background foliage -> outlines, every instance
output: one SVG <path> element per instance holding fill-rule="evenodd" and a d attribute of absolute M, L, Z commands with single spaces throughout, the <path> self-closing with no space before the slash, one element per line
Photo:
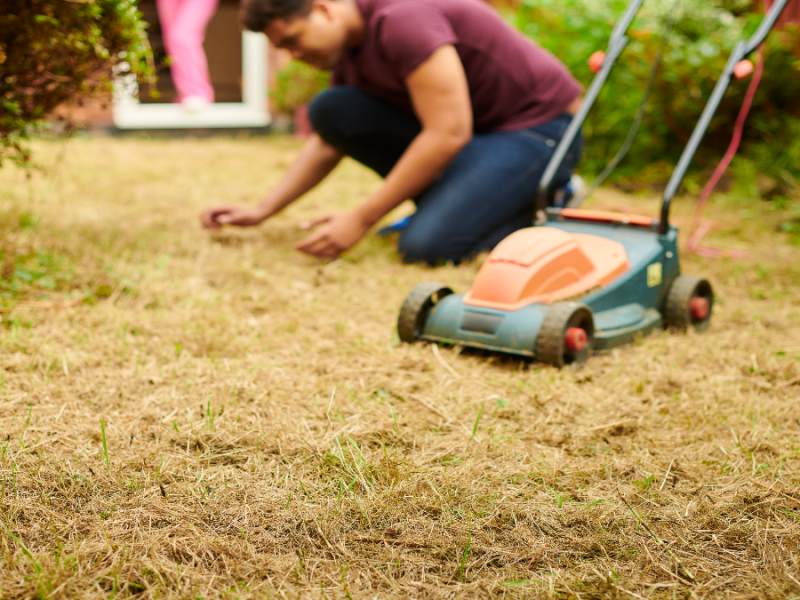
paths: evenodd
<path fill-rule="evenodd" d="M 277 107 L 280 111 L 290 112 L 303 105 L 307 104 L 311 99 L 328 86 L 329 74 L 297 60 L 292 60 L 278 72 L 275 88 L 271 91 L 271 95 L 275 99 Z"/>
<path fill-rule="evenodd" d="M 663 177 L 665 163 L 674 164 L 687 140 L 736 42 L 752 34 L 763 17 L 762 3 L 749 0 L 680 0 L 677 17 L 639 136 L 617 175 L 638 173 L 649 165 L 654 179 Z M 758 171 L 780 179 L 800 177 L 800 28 L 791 27 L 781 32 L 774 32 L 767 38 L 764 74 L 749 117 L 740 153 L 757 162 Z M 673 0 L 647 0 L 629 31 L 630 40 L 587 122 L 585 133 L 589 139 L 583 161 L 584 170 L 600 170 L 622 143 L 639 102 Z M 593 79 L 586 61 L 593 51 L 606 48 L 609 33 L 627 4 L 622 0 L 524 0 L 499 8 L 513 25 L 558 56 L 585 86 Z M 714 164 L 727 146 L 749 79 L 732 83 L 710 127 L 695 163 L 705 166 Z"/>
<path fill-rule="evenodd" d="M 147 75 L 149 71 L 145 61 L 147 50 L 144 28 L 134 0 L 4 0 L 0 18 L 0 160 L 9 157 L 18 162 L 26 162 L 28 155 L 23 143 L 29 129 L 65 100 L 110 87 L 111 65 L 126 60 L 134 71 Z"/>

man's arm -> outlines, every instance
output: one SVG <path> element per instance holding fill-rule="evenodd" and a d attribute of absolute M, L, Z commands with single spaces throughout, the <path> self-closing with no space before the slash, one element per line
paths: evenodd
<path fill-rule="evenodd" d="M 202 222 L 205 227 L 211 229 L 219 229 L 223 225 L 252 226 L 275 214 L 314 187 L 327 176 L 342 158 L 342 154 L 324 142 L 318 135 L 314 134 L 308 140 L 293 163 L 277 186 L 271 190 L 258 207 L 219 206 L 208 209 L 202 214 Z"/>
<path fill-rule="evenodd" d="M 422 130 L 409 146 L 386 178 L 382 187 L 355 211 L 327 215 L 303 226 L 309 228 L 324 224 L 321 229 L 296 245 L 299 250 L 321 257 L 335 257 L 355 244 L 384 215 L 407 199 L 412 198 L 425 189 L 434 181 L 471 139 L 473 122 L 471 103 L 467 81 L 460 58 L 451 44 L 439 48 L 405 80 L 415 112 L 421 123 Z"/>

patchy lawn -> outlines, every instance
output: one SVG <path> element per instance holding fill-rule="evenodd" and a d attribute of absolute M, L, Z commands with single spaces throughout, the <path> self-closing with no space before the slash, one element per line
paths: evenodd
<path fill-rule="evenodd" d="M 289 163 L 300 145 L 289 139 L 148 140 L 99 138 L 35 144 L 35 155 L 46 169 L 29 177 L 7 164 L 0 172 L 0 218 L 3 254 L 0 287 L 0 598 L 134 597 L 207 598 L 486 598 L 783 598 L 800 596 L 800 288 L 799 199 L 743 201 L 750 188 L 744 184 L 715 197 L 708 216 L 720 223 L 708 243 L 752 251 L 752 259 L 733 261 L 683 256 L 683 272 L 708 275 L 719 297 L 710 331 L 702 335 L 657 334 L 591 361 L 580 371 L 555 369 L 484 352 L 399 343 L 394 328 L 399 305 L 415 283 L 432 278 L 465 292 L 481 262 L 432 270 L 399 264 L 392 241 L 370 238 L 341 260 L 325 265 L 292 250 L 300 221 L 334 207 L 352 207 L 379 184 L 377 178 L 351 161 L 340 166 L 332 179 L 296 206 L 257 229 L 207 234 L 197 216 L 210 203 L 255 203 Z M 608 190 L 600 192 L 593 205 L 655 214 L 659 199 Z M 679 198 L 675 221 L 686 226 L 693 203 Z"/>

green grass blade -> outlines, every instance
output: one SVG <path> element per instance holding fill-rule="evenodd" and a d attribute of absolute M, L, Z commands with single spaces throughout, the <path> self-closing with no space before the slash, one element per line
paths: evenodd
<path fill-rule="evenodd" d="M 472 432 L 472 440 L 474 440 L 476 435 L 482 414 L 484 406 L 482 402 L 479 411 L 474 424 Z"/>
<path fill-rule="evenodd" d="M 471 516 L 469 522 L 468 538 L 462 554 L 462 557 L 459 569 L 458 580 L 463 582 L 463 577 L 465 573 L 465 569 L 466 563 L 470 548 L 471 542 L 472 531 L 471 522 Z"/>
<path fill-rule="evenodd" d="M 105 431 L 105 426 L 104 421 L 105 420 L 101 419 L 101 428 L 102 442 L 105 459 L 106 464 L 109 471 L 110 469 L 110 461 L 108 453 L 106 436 Z"/>
<path fill-rule="evenodd" d="M 0 523 L 0 525 L 6 533 L 8 535 L 17 543 L 22 551 L 29 559 L 33 563 L 35 568 L 37 572 L 41 572 L 42 568 L 41 564 L 34 558 L 32 554 L 27 548 L 21 540 L 16 536 L 14 534 L 4 523 Z"/>

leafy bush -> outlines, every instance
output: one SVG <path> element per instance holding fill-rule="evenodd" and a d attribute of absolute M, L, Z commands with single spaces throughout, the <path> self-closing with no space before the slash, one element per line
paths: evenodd
<path fill-rule="evenodd" d="M 271 94 L 276 103 L 279 110 L 285 112 L 290 112 L 301 106 L 308 104 L 313 97 L 328 87 L 329 74 L 296 60 L 292 60 L 277 73 L 277 84 Z"/>
<path fill-rule="evenodd" d="M 111 66 L 121 60 L 127 61 L 135 71 L 146 75 L 150 72 L 145 61 L 147 54 L 143 23 L 133 0 L 4 0 L 0 20 L 0 160 L 8 156 L 20 164 L 27 161 L 28 153 L 23 144 L 28 130 L 66 100 L 97 91 L 109 89 Z"/>
<path fill-rule="evenodd" d="M 736 42 L 752 34 L 763 17 L 761 5 L 750 0 L 681 0 L 678 15 L 637 140 L 618 171 L 620 175 L 636 173 L 651 164 L 676 162 Z M 774 32 L 768 37 L 764 75 L 748 119 L 742 151 L 759 159 L 759 168 L 775 177 L 800 175 L 800 140 L 796 135 L 800 125 L 800 28 L 790 28 L 783 32 Z M 587 122 L 585 132 L 589 139 L 583 161 L 583 170 L 594 171 L 601 169 L 622 143 L 642 95 L 649 70 L 656 53 L 663 26 L 674 0 L 647 0 L 629 31 L 630 40 Z M 626 7 L 625 0 L 524 0 L 518 4 L 501 9 L 511 23 L 561 59 L 585 86 L 593 78 L 586 61 L 595 50 L 605 49 L 611 29 Z M 696 160 L 702 167 L 715 162 L 727 146 L 749 79 L 732 83 L 710 127 Z"/>

